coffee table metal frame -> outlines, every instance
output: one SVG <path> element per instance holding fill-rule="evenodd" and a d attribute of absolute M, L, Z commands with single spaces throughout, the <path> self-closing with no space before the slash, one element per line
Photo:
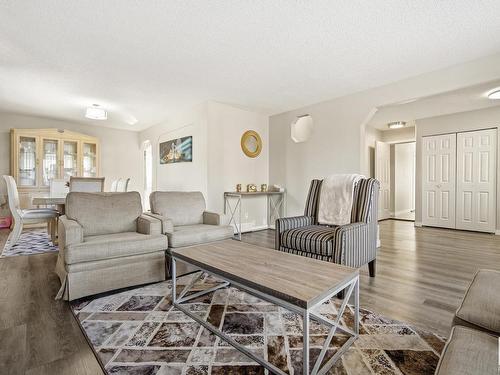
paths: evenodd
<path fill-rule="evenodd" d="M 235 348 L 255 361 L 273 373 L 281 375 L 287 375 L 283 371 L 264 359 L 257 356 L 245 347 L 237 342 L 231 337 L 198 316 L 182 305 L 183 303 L 231 285 L 250 294 L 299 314 L 303 320 L 303 374 L 324 375 L 348 349 L 359 336 L 359 273 L 353 274 L 352 278 L 337 286 L 326 294 L 317 298 L 309 308 L 303 308 L 289 302 L 242 284 L 235 280 L 205 269 L 199 265 L 195 265 L 183 259 L 178 258 L 175 254 L 171 254 L 172 296 L 172 305 L 213 333 L 227 342 Z M 318 357 L 311 370 L 309 362 L 309 319 L 330 327 L 329 332 Z M 203 271 L 197 275 L 185 286 L 178 296 L 177 293 L 176 266 L 177 260 L 192 265 Z M 322 304 L 340 292 L 345 290 L 344 297 L 335 320 L 328 319 L 316 311 Z M 199 278 L 203 272 L 225 281 L 205 290 L 186 295 Z M 350 336 L 349 338 L 324 365 L 320 368 L 331 342 L 338 330 Z M 354 325 L 353 329 L 343 326 L 340 321 L 349 300 L 353 294 L 354 300 Z"/>

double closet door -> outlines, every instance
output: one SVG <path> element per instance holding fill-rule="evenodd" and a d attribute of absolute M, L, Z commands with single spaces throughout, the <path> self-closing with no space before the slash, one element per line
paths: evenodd
<path fill-rule="evenodd" d="M 487 232 L 495 232 L 496 222 L 496 153 L 497 129 L 492 129 L 448 134 L 436 136 L 423 137 L 422 152 L 422 220 L 423 225 Z"/>

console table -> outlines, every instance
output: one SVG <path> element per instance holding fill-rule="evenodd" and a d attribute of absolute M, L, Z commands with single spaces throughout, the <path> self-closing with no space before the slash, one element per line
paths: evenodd
<path fill-rule="evenodd" d="M 230 216 L 229 225 L 234 224 L 237 230 L 236 238 L 241 241 L 242 227 L 241 228 L 242 222 L 241 211 L 242 199 L 248 197 L 265 196 L 267 199 L 266 214 L 267 228 L 270 228 L 272 224 L 271 220 L 274 216 L 274 219 L 280 218 L 284 215 L 285 201 L 285 192 L 271 191 L 264 192 L 224 192 L 224 215 L 229 211 Z M 230 204 L 232 200 L 233 204 Z"/>

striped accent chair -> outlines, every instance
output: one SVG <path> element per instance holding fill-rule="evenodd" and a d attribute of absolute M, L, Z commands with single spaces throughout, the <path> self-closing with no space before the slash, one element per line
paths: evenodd
<path fill-rule="evenodd" d="M 355 186 L 352 211 L 350 224 L 338 226 L 319 225 L 317 221 L 319 196 L 321 189 L 322 180 L 313 180 L 310 187 L 303 216 L 276 219 L 276 230 L 275 249 L 282 251 L 353 267 L 360 267 L 368 263 L 370 276 L 375 277 L 375 270 L 378 222 L 377 222 L 379 183 L 375 178 L 361 179 Z"/>

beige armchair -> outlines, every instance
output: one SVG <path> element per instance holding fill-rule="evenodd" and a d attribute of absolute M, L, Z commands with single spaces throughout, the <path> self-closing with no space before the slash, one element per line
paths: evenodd
<path fill-rule="evenodd" d="M 170 248 L 177 248 L 227 239 L 232 238 L 234 233 L 233 227 L 225 224 L 225 215 L 212 212 L 206 211 L 206 204 L 202 192 L 161 192 L 157 191 L 150 194 L 150 202 L 151 212 L 149 215 L 161 221 L 162 225 L 162 231 L 168 238 Z M 179 263 L 177 273 L 180 275 L 192 270 Z"/>
<path fill-rule="evenodd" d="M 61 281 L 61 288 L 56 298 L 71 300 L 86 296 L 126 287 L 165 280 L 165 251 L 168 247 L 168 238 L 162 234 L 160 221 L 150 216 L 142 214 L 141 198 L 138 192 L 120 193 L 98 193 L 70 192 L 66 199 L 66 215 L 61 217 L 59 223 L 59 254 L 55 270 Z"/>

